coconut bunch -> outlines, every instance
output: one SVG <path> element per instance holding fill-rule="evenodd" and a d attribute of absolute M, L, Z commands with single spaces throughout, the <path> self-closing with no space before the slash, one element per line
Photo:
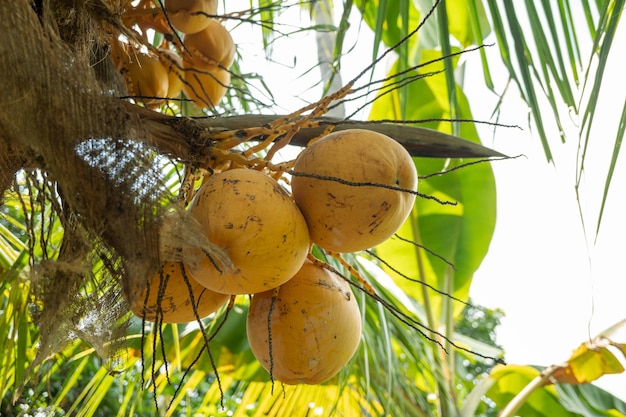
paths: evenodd
<path fill-rule="evenodd" d="M 236 295 L 251 294 L 247 331 L 248 341 L 255 356 L 275 379 L 288 384 L 319 384 L 336 375 L 355 353 L 361 337 L 361 315 L 349 281 L 309 254 L 314 243 L 328 253 L 361 251 L 377 245 L 391 237 L 406 219 L 413 206 L 417 189 L 417 174 L 411 156 L 400 144 L 383 134 L 361 129 L 350 129 L 328 134 L 311 144 L 300 153 L 293 165 L 291 187 L 272 178 L 269 171 L 237 167 L 213 173 L 205 178 L 187 209 L 191 220 L 199 225 L 207 240 L 223 249 L 231 263 L 225 266 L 199 248 L 190 245 L 181 250 L 181 262 L 165 262 L 158 272 L 147 277 L 145 285 L 127 296 L 132 311 L 144 320 L 167 322 L 190 322 L 211 314 Z M 172 229 L 164 231 L 163 240 L 172 233 Z"/>
<path fill-rule="evenodd" d="M 130 96 L 147 107 L 155 109 L 165 104 L 168 100 L 177 99 L 184 93 L 183 99 L 190 100 L 201 108 L 215 109 L 225 94 L 232 78 L 228 68 L 233 64 L 236 48 L 234 41 L 230 33 L 219 20 L 217 0 L 165 0 L 162 9 L 149 2 L 141 2 L 135 5 L 128 4 L 123 12 L 123 23 L 131 31 L 129 36 L 114 36 L 111 40 L 111 56 L 119 73 L 123 76 Z M 147 34 L 149 30 L 157 32 L 164 39 L 159 47 L 151 47 Z"/>

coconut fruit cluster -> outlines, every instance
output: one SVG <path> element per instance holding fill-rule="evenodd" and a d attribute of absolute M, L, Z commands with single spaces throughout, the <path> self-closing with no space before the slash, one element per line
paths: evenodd
<path fill-rule="evenodd" d="M 137 101 L 151 108 L 156 108 L 164 104 L 168 99 L 177 98 L 184 92 L 184 96 L 202 108 L 215 108 L 224 96 L 231 81 L 229 69 L 233 62 L 236 50 L 234 41 L 230 33 L 217 18 L 217 0 L 164 0 L 164 9 L 154 13 L 155 18 L 147 19 L 137 11 L 130 13 L 126 24 L 130 27 L 137 25 L 144 31 L 148 29 L 161 30 L 170 41 L 164 42 L 162 46 L 153 50 L 116 39 L 112 41 L 112 51 L 111 56 L 118 70 L 125 80 L 129 94 Z M 173 28 L 180 35 L 176 37 L 171 33 Z M 183 42 L 173 42 L 179 39 Z"/>
<path fill-rule="evenodd" d="M 188 210 L 207 239 L 224 250 L 232 264 L 230 268 L 222 268 L 199 248 L 184 248 L 184 262 L 166 263 L 161 272 L 147 279 L 148 294 L 144 291 L 130 304 L 134 313 L 148 320 L 154 320 L 158 310 L 163 322 L 192 321 L 214 312 L 235 294 L 251 294 L 247 325 L 247 337 L 253 354 L 275 379 L 287 384 L 318 384 L 330 379 L 347 363 L 357 350 L 361 334 L 361 318 L 356 300 L 348 282 L 322 263 L 308 258 L 313 243 L 331 252 L 353 252 L 367 249 L 388 239 L 404 222 L 413 206 L 417 184 L 417 173 L 411 157 L 403 147 L 389 137 L 372 131 L 354 129 L 332 133 L 311 144 L 300 153 L 294 166 L 290 192 L 268 174 L 252 169 L 240 168 L 217 172 L 206 179 L 197 191 Z"/>

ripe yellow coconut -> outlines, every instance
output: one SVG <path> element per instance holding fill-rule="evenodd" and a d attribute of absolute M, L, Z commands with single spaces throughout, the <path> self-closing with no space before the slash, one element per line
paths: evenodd
<path fill-rule="evenodd" d="M 342 278 L 322 267 L 307 260 L 298 273 L 290 280 L 275 290 L 253 294 L 247 320 L 247 337 L 253 353 L 262 365 L 275 379 L 287 384 L 318 384 L 328 380 L 338 373 L 353 356 L 359 345 L 361 334 L 361 319 L 357 303 L 349 285 Z"/>
<path fill-rule="evenodd" d="M 210 20 L 212 20 L 211 16 L 215 16 L 217 13 L 218 0 L 164 0 L 164 7 L 168 18 L 173 27 L 179 31 L 186 34 L 191 34 L 199 32 L 208 26 Z"/>
<path fill-rule="evenodd" d="M 216 107 L 224 96 L 229 86 L 231 77 L 230 72 L 216 66 L 199 69 L 186 69 L 184 76 L 185 82 L 183 86 L 183 90 L 186 96 L 198 106 L 204 108 L 212 108 Z"/>
<path fill-rule="evenodd" d="M 417 173 L 410 154 L 394 140 L 380 133 L 359 129 L 332 132 L 303 150 L 296 160 L 292 182 L 293 197 L 307 220 L 312 241 L 325 249 L 340 252 L 352 252 L 366 249 L 381 243 L 393 235 L 406 219 L 414 204 L 416 194 L 383 187 L 388 186 L 417 191 Z M 356 186 L 320 177 L 330 177 L 353 183 L 373 183 L 382 185 Z"/>
<path fill-rule="evenodd" d="M 190 54 L 184 54 L 183 58 L 185 62 L 185 66 L 189 68 L 201 68 L 218 65 L 224 68 L 229 68 L 233 62 L 236 50 L 235 44 L 228 30 L 217 20 L 211 19 L 208 24 L 208 26 L 199 32 L 184 37 L 184 43 Z"/>
<path fill-rule="evenodd" d="M 227 90 L 231 79 L 231 75 L 228 69 L 232 64 L 235 54 L 235 44 L 228 30 L 216 20 L 212 20 L 204 30 L 195 34 L 185 36 L 184 43 L 190 54 L 183 55 L 183 66 L 185 70 L 183 89 L 187 97 L 200 107 L 205 108 L 214 108 L 221 101 Z"/>
<path fill-rule="evenodd" d="M 182 59 L 174 50 L 163 48 L 159 48 L 160 53 L 159 58 L 162 64 L 166 70 L 168 75 L 168 85 L 167 98 L 175 98 L 181 93 L 183 86 L 183 66 Z"/>
<path fill-rule="evenodd" d="M 183 267 L 186 271 L 186 266 L 180 262 L 166 262 L 160 271 L 148 277 L 141 287 L 132 291 L 126 296 L 131 310 L 137 317 L 154 322 L 158 319 L 165 323 L 181 323 L 194 321 L 197 319 L 194 310 L 194 304 L 199 317 L 203 318 L 214 312 L 229 301 L 230 295 L 212 292 L 188 277 L 186 282 L 183 273 Z"/>
<path fill-rule="evenodd" d="M 189 263 L 190 275 L 209 290 L 229 294 L 250 294 L 274 288 L 284 283 L 298 271 L 306 258 L 310 247 L 309 235 L 305 220 L 288 193 L 272 178 L 258 171 L 249 169 L 234 169 L 213 175 L 201 187 L 191 204 L 190 213 L 198 222 L 209 241 L 223 248 L 227 253 L 234 267 L 232 271 L 219 271 L 209 258 L 192 249 L 186 258 L 197 260 Z"/>
<path fill-rule="evenodd" d="M 135 100 L 144 104 L 148 107 L 153 108 L 157 107 L 164 102 L 164 98 L 167 97 L 169 84 L 167 71 L 156 55 L 149 53 L 143 53 L 136 50 L 132 50 L 127 53 L 121 53 L 120 71 L 126 79 L 130 95 L 137 97 Z"/>

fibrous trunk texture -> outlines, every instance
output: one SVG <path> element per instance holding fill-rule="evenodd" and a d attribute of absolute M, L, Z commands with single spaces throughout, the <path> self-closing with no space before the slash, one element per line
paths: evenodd
<path fill-rule="evenodd" d="M 112 355 L 99 349 L 120 336 L 125 312 L 119 286 L 122 277 L 142 277 L 159 263 L 158 238 L 159 207 L 166 206 L 170 197 L 163 191 L 150 148 L 132 139 L 146 137 L 138 118 L 127 111 L 126 103 L 115 97 L 121 93 L 113 71 L 108 68 L 104 52 L 107 20 L 112 21 L 112 9 L 97 0 L 84 1 L 48 0 L 33 2 L 26 0 L 0 1 L 0 30 L 4 37 L 0 45 L 0 95 L 2 102 L 0 113 L 0 191 L 3 195 L 19 169 L 36 170 L 53 184 L 48 195 L 64 228 L 64 240 L 57 260 L 32 266 L 33 290 L 43 301 L 43 309 L 37 318 L 42 337 L 40 359 L 72 338 L 84 337 L 105 355 Z M 92 296 L 80 295 L 79 288 L 93 279 L 92 266 L 97 261 L 104 263 L 106 278 Z"/>

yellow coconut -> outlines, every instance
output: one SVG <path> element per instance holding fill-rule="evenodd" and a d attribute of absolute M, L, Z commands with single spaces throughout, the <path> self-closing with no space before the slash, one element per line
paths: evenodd
<path fill-rule="evenodd" d="M 154 322 L 158 320 L 167 323 L 179 323 L 195 321 L 197 317 L 203 318 L 214 312 L 220 307 L 229 301 L 230 295 L 213 292 L 207 289 L 194 280 L 186 276 L 186 266 L 181 262 L 166 262 L 160 270 L 146 279 L 139 288 L 132 290 L 126 297 L 132 312 L 138 317 Z"/>
<path fill-rule="evenodd" d="M 359 129 L 333 132 L 304 149 L 296 160 L 292 182 L 293 197 L 307 220 L 312 241 L 324 249 L 340 252 L 351 252 L 367 249 L 384 241 L 394 234 L 406 219 L 414 204 L 416 194 L 396 189 L 417 191 L 417 173 L 410 154 L 394 140 L 380 133 Z"/>
<path fill-rule="evenodd" d="M 168 85 L 167 98 L 176 98 L 181 92 L 183 88 L 183 64 L 182 59 L 174 50 L 163 48 L 159 48 L 159 59 L 166 70 L 168 75 Z"/>
<path fill-rule="evenodd" d="M 310 245 L 308 230 L 304 218 L 288 193 L 272 178 L 258 171 L 249 169 L 234 169 L 211 176 L 199 190 L 190 207 L 190 213 L 198 222 L 209 241 L 223 248 L 227 253 L 234 267 L 232 271 L 221 271 L 205 256 L 192 249 L 186 259 L 197 259 L 194 263 L 189 263 L 189 274 L 205 287 L 213 291 L 231 294 L 246 294 L 259 292 L 274 288 L 284 283 L 298 271 L 306 258 Z"/>
<path fill-rule="evenodd" d="M 204 108 L 213 108 L 217 106 L 224 96 L 229 86 L 231 77 L 230 72 L 217 66 L 200 69 L 191 68 L 185 70 L 183 90 L 186 96 L 198 106 Z"/>
<path fill-rule="evenodd" d="M 200 68 L 217 65 L 228 69 L 232 64 L 234 59 L 236 49 L 235 44 L 228 30 L 217 20 L 211 19 L 208 24 L 208 26 L 199 32 L 190 35 L 186 35 L 184 39 L 185 46 L 190 53 L 183 56 L 186 67 L 196 68 Z"/>
<path fill-rule="evenodd" d="M 228 69 L 234 60 L 235 52 L 235 44 L 228 30 L 217 20 L 212 20 L 204 30 L 197 33 L 185 36 L 184 43 L 189 52 L 183 55 L 184 79 L 183 91 L 187 97 L 200 107 L 205 108 L 215 108 L 224 96 L 230 83 L 231 75 Z"/>
<path fill-rule="evenodd" d="M 179 31 L 186 34 L 191 34 L 199 32 L 208 26 L 210 20 L 212 20 L 211 16 L 215 16 L 217 13 L 218 0 L 164 0 L 164 6 L 169 20 L 173 27 Z"/>
<path fill-rule="evenodd" d="M 169 84 L 167 72 L 157 56 L 151 53 L 145 53 L 135 50 L 131 50 L 126 53 L 121 53 L 118 57 L 122 60 L 119 64 L 122 75 L 126 78 L 129 94 L 135 97 L 135 100 L 142 103 L 151 108 L 155 108 L 162 104 L 168 93 Z"/>
<path fill-rule="evenodd" d="M 247 319 L 247 337 L 253 353 L 262 365 L 275 379 L 287 384 L 318 384 L 328 380 L 338 373 L 353 356 L 359 345 L 361 334 L 361 318 L 356 300 L 348 284 L 340 277 L 317 264 L 307 261 L 294 277 L 276 290 L 269 291 L 253 295 Z"/>

